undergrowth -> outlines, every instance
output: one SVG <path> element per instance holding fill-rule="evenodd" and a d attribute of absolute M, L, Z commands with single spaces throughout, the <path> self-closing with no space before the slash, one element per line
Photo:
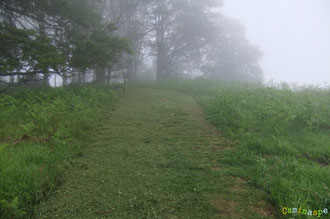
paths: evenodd
<path fill-rule="evenodd" d="M 73 87 L 50 89 L 44 89 L 32 91 L 20 91 L 7 95 L 0 95 L 0 217 L 7 218 L 11 218 L 30 217 L 34 206 L 42 200 L 44 200 L 57 186 L 60 183 L 63 172 L 71 158 L 79 154 L 79 148 L 90 140 L 90 133 L 96 128 L 105 112 L 113 107 L 116 101 L 116 94 L 107 86 L 85 86 L 83 87 Z"/>

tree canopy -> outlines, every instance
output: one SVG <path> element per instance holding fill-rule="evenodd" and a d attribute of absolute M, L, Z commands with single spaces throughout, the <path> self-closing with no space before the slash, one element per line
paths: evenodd
<path fill-rule="evenodd" d="M 97 82 L 103 82 L 116 70 L 125 69 L 130 79 L 134 81 L 137 77 L 139 66 L 147 60 L 154 60 L 157 78 L 162 79 L 172 75 L 198 73 L 208 77 L 228 80 L 260 81 L 262 77 L 262 71 L 258 63 L 262 55 L 258 48 L 254 46 L 246 39 L 244 28 L 236 21 L 221 14 L 222 1 L 213 0 L 166 0 L 162 1 L 148 0 L 100 0 L 96 1 L 84 0 L 2 0 L 0 4 L 0 80 L 9 85 L 19 85 L 32 80 L 43 80 L 46 84 L 51 74 L 58 74 L 65 79 L 85 74 L 88 69 L 95 72 Z"/>
<path fill-rule="evenodd" d="M 93 69 L 99 67 L 111 67 L 119 58 L 123 51 L 130 52 L 128 40 L 114 35 L 115 27 L 110 23 L 103 22 L 102 18 L 98 13 L 86 0 L 37 0 L 33 1 L 7 0 L 0 3 L 0 14 L 1 18 L 0 33 L 1 50 L 0 59 L 0 76 L 20 76 L 15 80 L 7 83 L 11 85 L 17 85 L 32 80 L 48 80 L 50 73 L 55 73 L 65 77 L 70 77 L 74 72 L 74 68 L 82 71 L 88 68 Z"/>

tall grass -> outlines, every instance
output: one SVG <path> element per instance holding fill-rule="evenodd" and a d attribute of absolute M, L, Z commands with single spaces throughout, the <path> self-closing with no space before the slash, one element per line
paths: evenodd
<path fill-rule="evenodd" d="M 264 188 L 270 195 L 272 201 L 282 207 L 300 207 L 314 210 L 323 209 L 330 206 L 330 170 L 329 166 L 330 144 L 330 91 L 306 88 L 296 91 L 286 88 L 282 88 L 254 86 L 238 86 L 240 87 L 221 88 L 211 101 L 206 103 L 206 108 L 210 121 L 221 129 L 226 134 L 239 141 L 239 145 L 234 150 L 226 152 L 223 161 L 235 167 L 236 174 L 244 176 L 249 179 L 257 186 Z"/>
<path fill-rule="evenodd" d="M 76 87 L 49 89 L 45 89 L 34 91 L 22 91 L 16 92 L 10 95 L 0 95 L 0 102 L 0 217 L 9 218 L 30 217 L 34 205 L 48 196 L 60 182 L 62 174 L 64 170 L 66 161 L 77 154 L 79 147 L 84 143 L 88 142 L 90 133 L 98 125 L 101 118 L 107 110 L 113 106 L 116 101 L 116 94 L 108 87 L 85 86 L 83 87 Z"/>
<path fill-rule="evenodd" d="M 196 96 L 204 106 L 209 121 L 218 127 L 221 133 L 236 142 L 236 146 L 229 150 L 224 150 L 219 160 L 231 169 L 230 174 L 244 178 L 252 185 L 265 190 L 269 195 L 269 201 L 278 206 L 280 213 L 280 207 L 303 208 L 314 210 L 329 208 L 330 204 L 330 117 L 330 90 L 326 88 L 312 87 L 294 87 L 284 84 L 266 86 L 259 84 L 255 85 L 247 84 L 226 84 L 221 82 L 205 80 L 170 80 L 165 82 L 146 85 L 152 88 L 174 89 Z"/>

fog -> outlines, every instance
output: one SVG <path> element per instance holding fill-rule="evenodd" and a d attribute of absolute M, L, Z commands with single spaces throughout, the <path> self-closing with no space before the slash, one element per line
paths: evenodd
<path fill-rule="evenodd" d="M 300 84 L 309 84 L 313 83 L 322 84 L 330 82 L 330 1 L 325 0 L 250 0 L 226 0 L 225 5 L 221 11 L 228 16 L 238 19 L 246 28 L 246 33 L 249 40 L 254 44 L 258 45 L 264 55 L 261 61 L 261 65 L 264 72 L 264 77 L 266 81 L 273 80 L 277 82 L 283 81 L 288 82 L 296 82 Z"/>
<path fill-rule="evenodd" d="M 100 83 L 115 84 L 120 77 L 122 82 L 126 76 L 129 82 L 141 80 L 161 80 L 173 77 L 182 78 L 200 77 L 225 82 L 238 82 L 259 83 L 268 81 L 319 85 L 330 84 L 330 16 L 328 12 L 330 8 L 330 2 L 325 0 L 179 0 L 158 1 L 154 0 L 113 0 L 91 1 L 69 0 L 64 5 L 55 0 L 42 0 L 43 4 L 35 5 L 33 1 L 0 1 L 0 36 L 0 87 L 6 88 L 26 84 L 48 86 L 65 86 L 71 84 Z"/>

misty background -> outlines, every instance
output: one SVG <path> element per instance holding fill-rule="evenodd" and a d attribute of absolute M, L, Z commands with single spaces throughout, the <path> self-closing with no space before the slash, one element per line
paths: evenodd
<path fill-rule="evenodd" d="M 300 84 L 315 84 L 322 85 L 330 82 L 330 16 L 329 12 L 330 6 L 330 1 L 326 0 L 248 0 L 225 0 L 224 6 L 221 10 L 224 14 L 237 19 L 246 27 L 246 33 L 248 38 L 253 44 L 257 44 L 263 53 L 263 57 L 260 63 L 263 69 L 265 81 L 273 80 L 276 82 L 296 82 Z"/>
<path fill-rule="evenodd" d="M 330 0 L 0 0 L 0 218 L 164 218 L 283 218 L 290 217 L 294 207 L 302 208 L 301 215 L 292 213 L 292 218 L 305 218 L 309 215 L 326 218 L 330 204 L 330 15 Z"/>
<path fill-rule="evenodd" d="M 18 86 L 27 84 L 49 86 L 92 83 L 118 83 L 126 74 L 128 81 L 145 80 L 160 80 L 172 77 L 200 77 L 228 82 L 234 81 L 258 83 L 271 81 L 304 84 L 324 85 L 330 83 L 330 17 L 327 12 L 330 5 L 329 1 L 323 0 L 271 0 L 267 1 L 257 0 L 207 0 L 203 1 L 175 0 L 160 1 L 150 0 L 105 0 L 99 1 L 73 0 L 63 3 L 56 1 L 27 1 L 5 0 L 0 3 L 0 41 L 1 45 L 0 70 L 0 86 L 5 87 Z"/>

